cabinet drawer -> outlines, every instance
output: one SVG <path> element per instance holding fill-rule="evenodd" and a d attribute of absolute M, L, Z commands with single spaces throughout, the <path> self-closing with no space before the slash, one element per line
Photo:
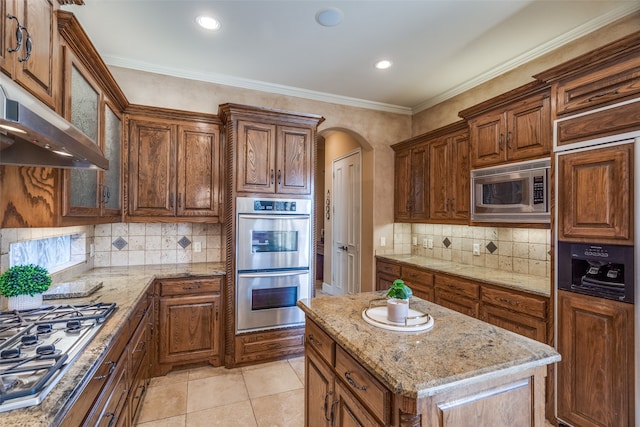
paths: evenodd
<path fill-rule="evenodd" d="M 391 263 L 383 261 L 378 260 L 376 264 L 376 269 L 377 273 L 383 273 L 389 275 L 396 276 L 394 277 L 399 278 L 401 274 L 401 268 L 399 264 Z"/>
<path fill-rule="evenodd" d="M 483 287 L 482 292 L 482 302 L 505 308 L 510 310 L 519 312 L 542 319 L 546 319 L 547 315 L 547 299 L 524 295 L 508 291 L 493 288 Z"/>
<path fill-rule="evenodd" d="M 335 343 L 324 331 L 313 322 L 307 319 L 305 335 L 305 345 L 314 349 L 329 365 L 333 366 L 335 350 Z"/>
<path fill-rule="evenodd" d="M 629 58 L 594 71 L 563 81 L 559 81 L 557 93 L 557 114 L 561 115 L 582 110 L 592 109 L 599 106 L 608 105 L 640 94 L 640 57 L 635 55 Z"/>
<path fill-rule="evenodd" d="M 434 281 L 433 273 L 428 271 L 414 268 L 410 267 L 402 267 L 402 279 L 407 282 L 425 285 L 432 286 Z"/>
<path fill-rule="evenodd" d="M 468 280 L 441 275 L 435 275 L 435 286 L 449 292 L 477 300 L 479 299 L 479 291 L 480 287 L 478 284 Z"/>
<path fill-rule="evenodd" d="M 137 371 L 140 365 L 145 358 L 149 348 L 148 337 L 149 336 L 147 327 L 148 321 L 148 316 L 145 316 L 139 326 L 135 331 L 133 336 L 129 344 L 130 360 L 131 360 L 130 365 L 133 372 Z"/>
<path fill-rule="evenodd" d="M 222 278 L 217 277 L 215 278 L 192 278 L 184 279 L 164 280 L 160 281 L 160 296 L 187 295 L 198 293 L 220 292 Z"/>
<path fill-rule="evenodd" d="M 367 407 L 370 412 L 382 421 L 385 425 L 389 425 L 390 415 L 391 392 L 387 389 L 365 369 L 347 353 L 341 347 L 336 346 L 336 360 L 335 367 L 337 374 L 348 387 L 348 389 L 362 401 Z"/>

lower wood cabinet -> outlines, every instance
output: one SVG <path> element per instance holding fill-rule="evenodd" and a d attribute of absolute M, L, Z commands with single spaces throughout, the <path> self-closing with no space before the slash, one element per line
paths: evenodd
<path fill-rule="evenodd" d="M 634 412 L 634 358 L 633 333 L 634 306 L 630 304 L 558 290 L 558 350 L 563 356 L 557 367 L 558 419 L 575 425 L 586 427 L 605 426 L 630 427 L 635 425 Z"/>
<path fill-rule="evenodd" d="M 157 360 L 154 364 L 153 376 L 165 375 L 177 366 L 202 362 L 208 362 L 214 366 L 221 366 L 220 344 L 221 340 L 220 331 L 220 293 L 223 279 L 219 277 L 164 279 L 156 282 L 157 308 Z"/>
<path fill-rule="evenodd" d="M 304 350 L 304 327 L 293 327 L 276 330 L 270 330 L 251 332 L 235 336 L 233 360 L 226 364 L 227 367 L 232 367 L 240 365 L 262 362 L 279 359 L 290 356 L 301 355 Z"/>
<path fill-rule="evenodd" d="M 472 281 L 452 276 L 441 274 L 435 274 L 435 303 L 473 317 L 477 317 L 479 312 L 480 298 L 480 286 L 476 283 Z"/>
<path fill-rule="evenodd" d="M 147 292 L 137 304 L 125 325 L 115 336 L 113 342 L 86 382 L 69 398 L 69 407 L 60 425 L 72 427 L 83 426 L 129 426 L 134 424 L 141 408 L 140 404 L 148 387 L 149 381 L 149 340 L 152 326 L 151 293 Z"/>

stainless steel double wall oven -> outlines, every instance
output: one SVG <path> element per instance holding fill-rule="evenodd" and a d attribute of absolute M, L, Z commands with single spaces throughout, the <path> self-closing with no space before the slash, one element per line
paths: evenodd
<path fill-rule="evenodd" d="M 237 197 L 236 202 L 237 219 L 236 236 L 236 332 L 242 332 L 294 325 L 304 323 L 304 313 L 295 305 L 299 299 L 310 297 L 311 285 L 311 217 L 312 201 L 304 199 L 280 199 Z"/>

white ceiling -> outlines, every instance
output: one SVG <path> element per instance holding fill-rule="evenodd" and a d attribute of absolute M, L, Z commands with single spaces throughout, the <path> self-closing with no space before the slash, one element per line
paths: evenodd
<path fill-rule="evenodd" d="M 161 0 L 85 0 L 85 6 L 63 6 L 75 14 L 107 64 L 217 83 L 388 111 L 407 113 L 416 112 L 442 101 L 613 21 L 640 9 L 638 0 L 408 0 L 279 0 L 237 0 L 215 1 Z M 337 7 L 345 14 L 342 23 L 335 27 L 322 27 L 314 21 L 317 11 L 328 7 Z M 195 26 L 195 16 L 207 13 L 221 20 L 222 26 L 218 32 L 208 32 Z M 373 63 L 383 58 L 392 60 L 393 67 L 385 71 L 374 70 Z"/>

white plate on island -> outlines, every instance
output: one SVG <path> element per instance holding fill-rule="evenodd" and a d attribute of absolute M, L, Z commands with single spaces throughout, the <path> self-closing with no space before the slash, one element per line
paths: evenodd
<path fill-rule="evenodd" d="M 388 330 L 404 332 L 412 332 L 425 331 L 430 329 L 433 327 L 434 321 L 432 317 L 428 314 L 409 308 L 409 311 L 406 323 L 394 322 L 387 320 L 387 306 L 379 306 L 377 307 L 370 307 L 362 311 L 362 317 L 365 322 L 377 327 Z"/>

